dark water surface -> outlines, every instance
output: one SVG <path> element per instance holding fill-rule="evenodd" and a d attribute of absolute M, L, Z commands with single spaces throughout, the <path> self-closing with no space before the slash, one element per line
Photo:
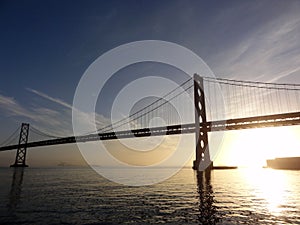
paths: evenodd
<path fill-rule="evenodd" d="M 176 175 L 164 182 L 155 185 L 140 187 L 129 187 L 113 183 L 101 177 L 90 168 L 76 168 L 61 167 L 57 168 L 27 168 L 23 171 L 17 169 L 15 174 L 13 168 L 0 168 L 0 224 L 155 224 L 159 223 L 172 224 L 300 224 L 300 171 L 286 171 L 267 169 L 259 169 L 217 170 L 206 174 L 196 173 L 191 169 L 183 169 Z"/>

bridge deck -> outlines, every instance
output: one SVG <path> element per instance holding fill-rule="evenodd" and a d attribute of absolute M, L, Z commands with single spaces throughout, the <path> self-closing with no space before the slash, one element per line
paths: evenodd
<path fill-rule="evenodd" d="M 74 143 L 79 142 L 86 142 L 104 140 L 122 139 L 126 138 L 147 137 L 152 136 L 173 135 L 193 133 L 195 132 L 195 126 L 192 122 L 191 124 L 175 125 L 163 127 L 147 128 L 114 132 L 102 133 L 79 136 L 73 136 L 55 139 L 51 139 L 40 141 L 31 142 L 27 143 L 27 148 L 31 147 L 46 146 L 62 144 Z M 289 113 L 243 118 L 223 120 L 216 121 L 212 121 L 205 123 L 200 123 L 200 129 L 205 129 L 210 132 L 217 131 L 247 129 L 268 127 L 285 126 L 300 125 L 300 112 L 295 112 L 293 113 Z M 11 145 L 9 146 L 0 147 L 0 151 L 4 151 L 16 149 L 20 146 L 16 145 Z M 24 147 L 22 144 L 20 147 Z"/>

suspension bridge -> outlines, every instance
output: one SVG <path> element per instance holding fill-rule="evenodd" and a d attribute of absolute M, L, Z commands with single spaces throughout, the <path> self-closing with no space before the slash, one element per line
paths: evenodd
<path fill-rule="evenodd" d="M 193 168 L 197 170 L 202 162 L 209 152 L 208 132 L 268 127 L 300 125 L 300 84 L 286 84 L 246 81 L 209 77 L 201 77 L 195 73 L 193 78 L 188 79 L 163 96 L 146 105 L 140 106 L 131 111 L 129 116 L 112 122 L 101 127 L 95 132 L 88 132 L 84 134 L 75 136 L 61 137 L 48 133 L 26 123 L 24 123 L 1 144 L 0 151 L 5 151 L 17 149 L 15 161 L 12 167 L 26 167 L 26 160 L 27 148 L 73 143 L 97 141 L 104 141 L 116 139 L 160 136 L 167 135 L 178 135 L 191 133 L 195 133 L 196 147 L 196 158 L 194 162 Z M 29 141 L 29 132 L 44 138 L 41 140 Z M 154 118 L 162 118 L 165 123 L 163 126 L 158 123 L 150 123 Z M 187 94 L 193 100 L 191 105 L 186 99 Z M 17 137 L 18 137 L 18 143 L 12 143 Z"/>

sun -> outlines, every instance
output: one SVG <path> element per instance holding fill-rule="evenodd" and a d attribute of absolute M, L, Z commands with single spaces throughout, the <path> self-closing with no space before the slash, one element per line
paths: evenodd
<path fill-rule="evenodd" d="M 265 165 L 267 159 L 278 157 L 295 156 L 300 156 L 300 129 L 299 125 L 294 127 L 283 127 L 261 128 L 245 130 L 228 131 L 225 135 L 223 143 L 222 150 L 217 160 L 220 164 L 223 160 L 223 164 L 229 165 L 235 165 L 249 167 L 261 167 Z"/>

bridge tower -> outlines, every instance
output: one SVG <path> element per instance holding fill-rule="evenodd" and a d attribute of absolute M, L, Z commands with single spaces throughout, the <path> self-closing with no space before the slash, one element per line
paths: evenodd
<path fill-rule="evenodd" d="M 203 78 L 197 74 L 194 74 L 194 94 L 195 116 L 195 129 L 196 151 L 196 158 L 193 162 L 193 169 L 196 170 L 202 171 L 206 169 L 211 169 L 213 165 L 212 161 L 210 159 L 208 140 L 208 134 L 206 113 L 205 100 L 204 87 L 203 82 Z"/>
<path fill-rule="evenodd" d="M 19 142 L 17 151 L 16 155 L 15 162 L 11 167 L 27 167 L 29 166 L 25 164 L 26 158 L 27 146 L 29 131 L 29 124 L 27 123 L 22 123 L 21 129 L 20 131 Z"/>

